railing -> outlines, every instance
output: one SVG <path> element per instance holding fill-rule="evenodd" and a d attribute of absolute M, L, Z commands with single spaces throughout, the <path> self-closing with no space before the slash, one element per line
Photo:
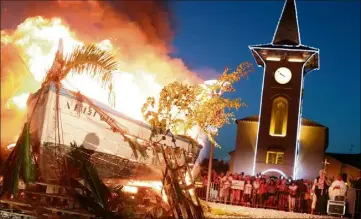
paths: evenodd
<path fill-rule="evenodd" d="M 226 198 L 220 198 L 221 189 L 219 184 L 215 183 L 211 183 L 210 193 L 208 201 L 212 202 L 244 206 L 255 208 L 261 208 L 278 210 L 285 211 L 290 211 L 290 200 L 288 192 L 277 192 L 272 194 L 268 193 L 261 195 L 254 191 L 249 195 L 244 194 L 240 193 L 239 201 L 235 200 L 234 195 L 238 195 L 235 193 L 232 194 L 232 189 Z M 361 189 L 354 189 L 355 193 L 354 198 L 346 198 L 347 207 L 346 212 L 353 218 L 360 218 L 361 210 Z M 311 209 L 312 199 L 308 194 L 304 193 L 300 193 L 295 196 L 293 212 L 307 213 L 311 213 Z M 202 183 L 198 183 L 196 187 L 196 193 L 200 199 L 206 200 L 207 186 Z M 351 192 L 351 188 L 349 191 Z"/>

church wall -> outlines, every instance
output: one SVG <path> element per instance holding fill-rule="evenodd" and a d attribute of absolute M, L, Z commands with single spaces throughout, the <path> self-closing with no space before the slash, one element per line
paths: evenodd
<path fill-rule="evenodd" d="M 258 123 L 254 122 L 239 122 L 237 130 L 236 149 L 231 156 L 230 168 L 232 172 L 239 173 L 243 172 L 246 174 L 252 174 L 254 158 L 254 154 L 256 142 L 256 138 L 258 129 Z"/>
<path fill-rule="evenodd" d="M 328 155 L 325 155 L 325 157 L 330 164 L 328 165 L 327 166 L 326 173 L 327 177 L 331 177 L 329 178 L 335 177 L 342 172 L 342 163 L 336 159 Z"/>
<path fill-rule="evenodd" d="M 357 179 L 355 178 L 359 177 L 361 170 L 355 167 L 354 167 L 346 164 L 342 166 L 342 173 L 348 174 L 347 175 L 347 181 L 348 185 L 350 185 L 350 181 L 348 180 L 353 179 Z"/>
<path fill-rule="evenodd" d="M 324 149 L 325 141 L 326 129 L 322 127 L 302 126 L 301 130 L 300 143 L 300 153 L 298 159 L 297 178 L 309 179 L 313 179 L 313 178 L 318 176 L 319 172 L 323 167 L 324 156 L 324 152 L 325 148 Z"/>
<path fill-rule="evenodd" d="M 350 184 L 349 179 L 357 178 L 359 175 L 361 170 L 355 167 L 345 164 L 343 164 L 338 160 L 329 155 L 325 155 L 325 157 L 328 161 L 331 164 L 327 165 L 326 174 L 329 178 L 336 178 L 337 175 L 341 173 L 347 174 L 347 182 L 349 186 Z"/>

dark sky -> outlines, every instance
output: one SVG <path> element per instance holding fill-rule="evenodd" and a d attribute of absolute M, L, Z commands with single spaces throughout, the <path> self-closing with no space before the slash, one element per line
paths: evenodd
<path fill-rule="evenodd" d="M 303 108 L 303 117 L 310 119 L 329 127 L 330 131 L 330 138 L 328 152 L 350 153 L 350 144 L 354 145 L 352 153 L 360 152 L 360 1 L 297 1 L 297 5 L 301 39 L 302 44 L 315 47 L 320 49 L 320 70 L 311 72 L 305 79 L 305 88 Z M 284 2 L 280 1 L 238 1 L 231 2 L 211 1 L 207 2 L 199 1 L 180 1 L 173 4 L 177 19 L 177 31 L 174 42 L 176 50 L 175 56 L 182 58 L 191 69 L 202 70 L 204 79 L 211 79 L 215 77 L 212 69 L 221 72 L 225 66 L 236 67 L 240 62 L 247 61 L 255 62 L 247 46 L 271 42 Z M 259 113 L 263 68 L 256 68 L 255 72 L 246 80 L 239 82 L 236 86 L 237 91 L 229 96 L 234 97 L 241 97 L 248 104 L 248 108 L 241 108 L 236 114 L 237 118 L 247 117 Z M 222 128 L 217 139 L 223 148 L 215 151 L 216 157 L 223 159 L 228 159 L 228 152 L 234 150 L 236 135 L 236 124 L 231 124 Z"/>

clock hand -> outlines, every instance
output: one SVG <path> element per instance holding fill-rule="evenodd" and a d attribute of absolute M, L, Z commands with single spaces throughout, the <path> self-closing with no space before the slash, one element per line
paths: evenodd
<path fill-rule="evenodd" d="M 286 76 L 281 73 L 280 74 L 280 75 L 284 77 Z"/>

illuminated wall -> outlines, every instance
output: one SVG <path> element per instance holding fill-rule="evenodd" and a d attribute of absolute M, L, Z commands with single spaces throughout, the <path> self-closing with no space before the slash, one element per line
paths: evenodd
<path fill-rule="evenodd" d="M 254 154 L 256 142 L 256 138 L 258 129 L 258 123 L 254 122 L 240 122 L 237 129 L 236 150 L 232 154 L 230 164 L 231 171 L 238 173 L 244 172 L 246 174 L 252 174 L 253 165 L 254 159 Z"/>
<path fill-rule="evenodd" d="M 318 176 L 318 172 L 323 168 L 323 164 L 325 147 L 326 131 L 324 127 L 311 126 L 307 126 L 303 125 L 301 129 L 300 144 L 300 152 L 298 162 L 297 170 L 297 174 L 298 178 L 312 179 Z"/>
<path fill-rule="evenodd" d="M 321 125 L 305 119 L 302 119 L 302 123 L 300 141 L 300 147 L 299 162 L 297 174 L 298 178 L 311 179 L 318 175 L 318 171 L 322 168 L 322 164 L 324 157 L 324 152 L 328 137 L 327 132 L 327 128 Z M 230 167 L 231 171 L 237 173 L 244 172 L 247 174 L 252 174 L 252 170 L 254 159 L 254 153 L 257 134 L 258 120 L 257 116 L 253 117 L 250 117 L 243 120 L 238 120 L 237 129 L 237 137 L 235 151 L 231 153 Z M 259 147 L 257 154 L 265 154 L 258 157 L 256 169 L 256 174 L 271 169 L 275 169 L 282 172 L 288 176 L 293 176 L 293 165 L 285 162 L 282 164 L 266 164 L 267 156 L 267 152 L 261 147 Z M 277 151 L 277 148 L 270 148 L 269 151 Z M 287 153 L 285 153 L 283 159 L 287 160 Z"/>

